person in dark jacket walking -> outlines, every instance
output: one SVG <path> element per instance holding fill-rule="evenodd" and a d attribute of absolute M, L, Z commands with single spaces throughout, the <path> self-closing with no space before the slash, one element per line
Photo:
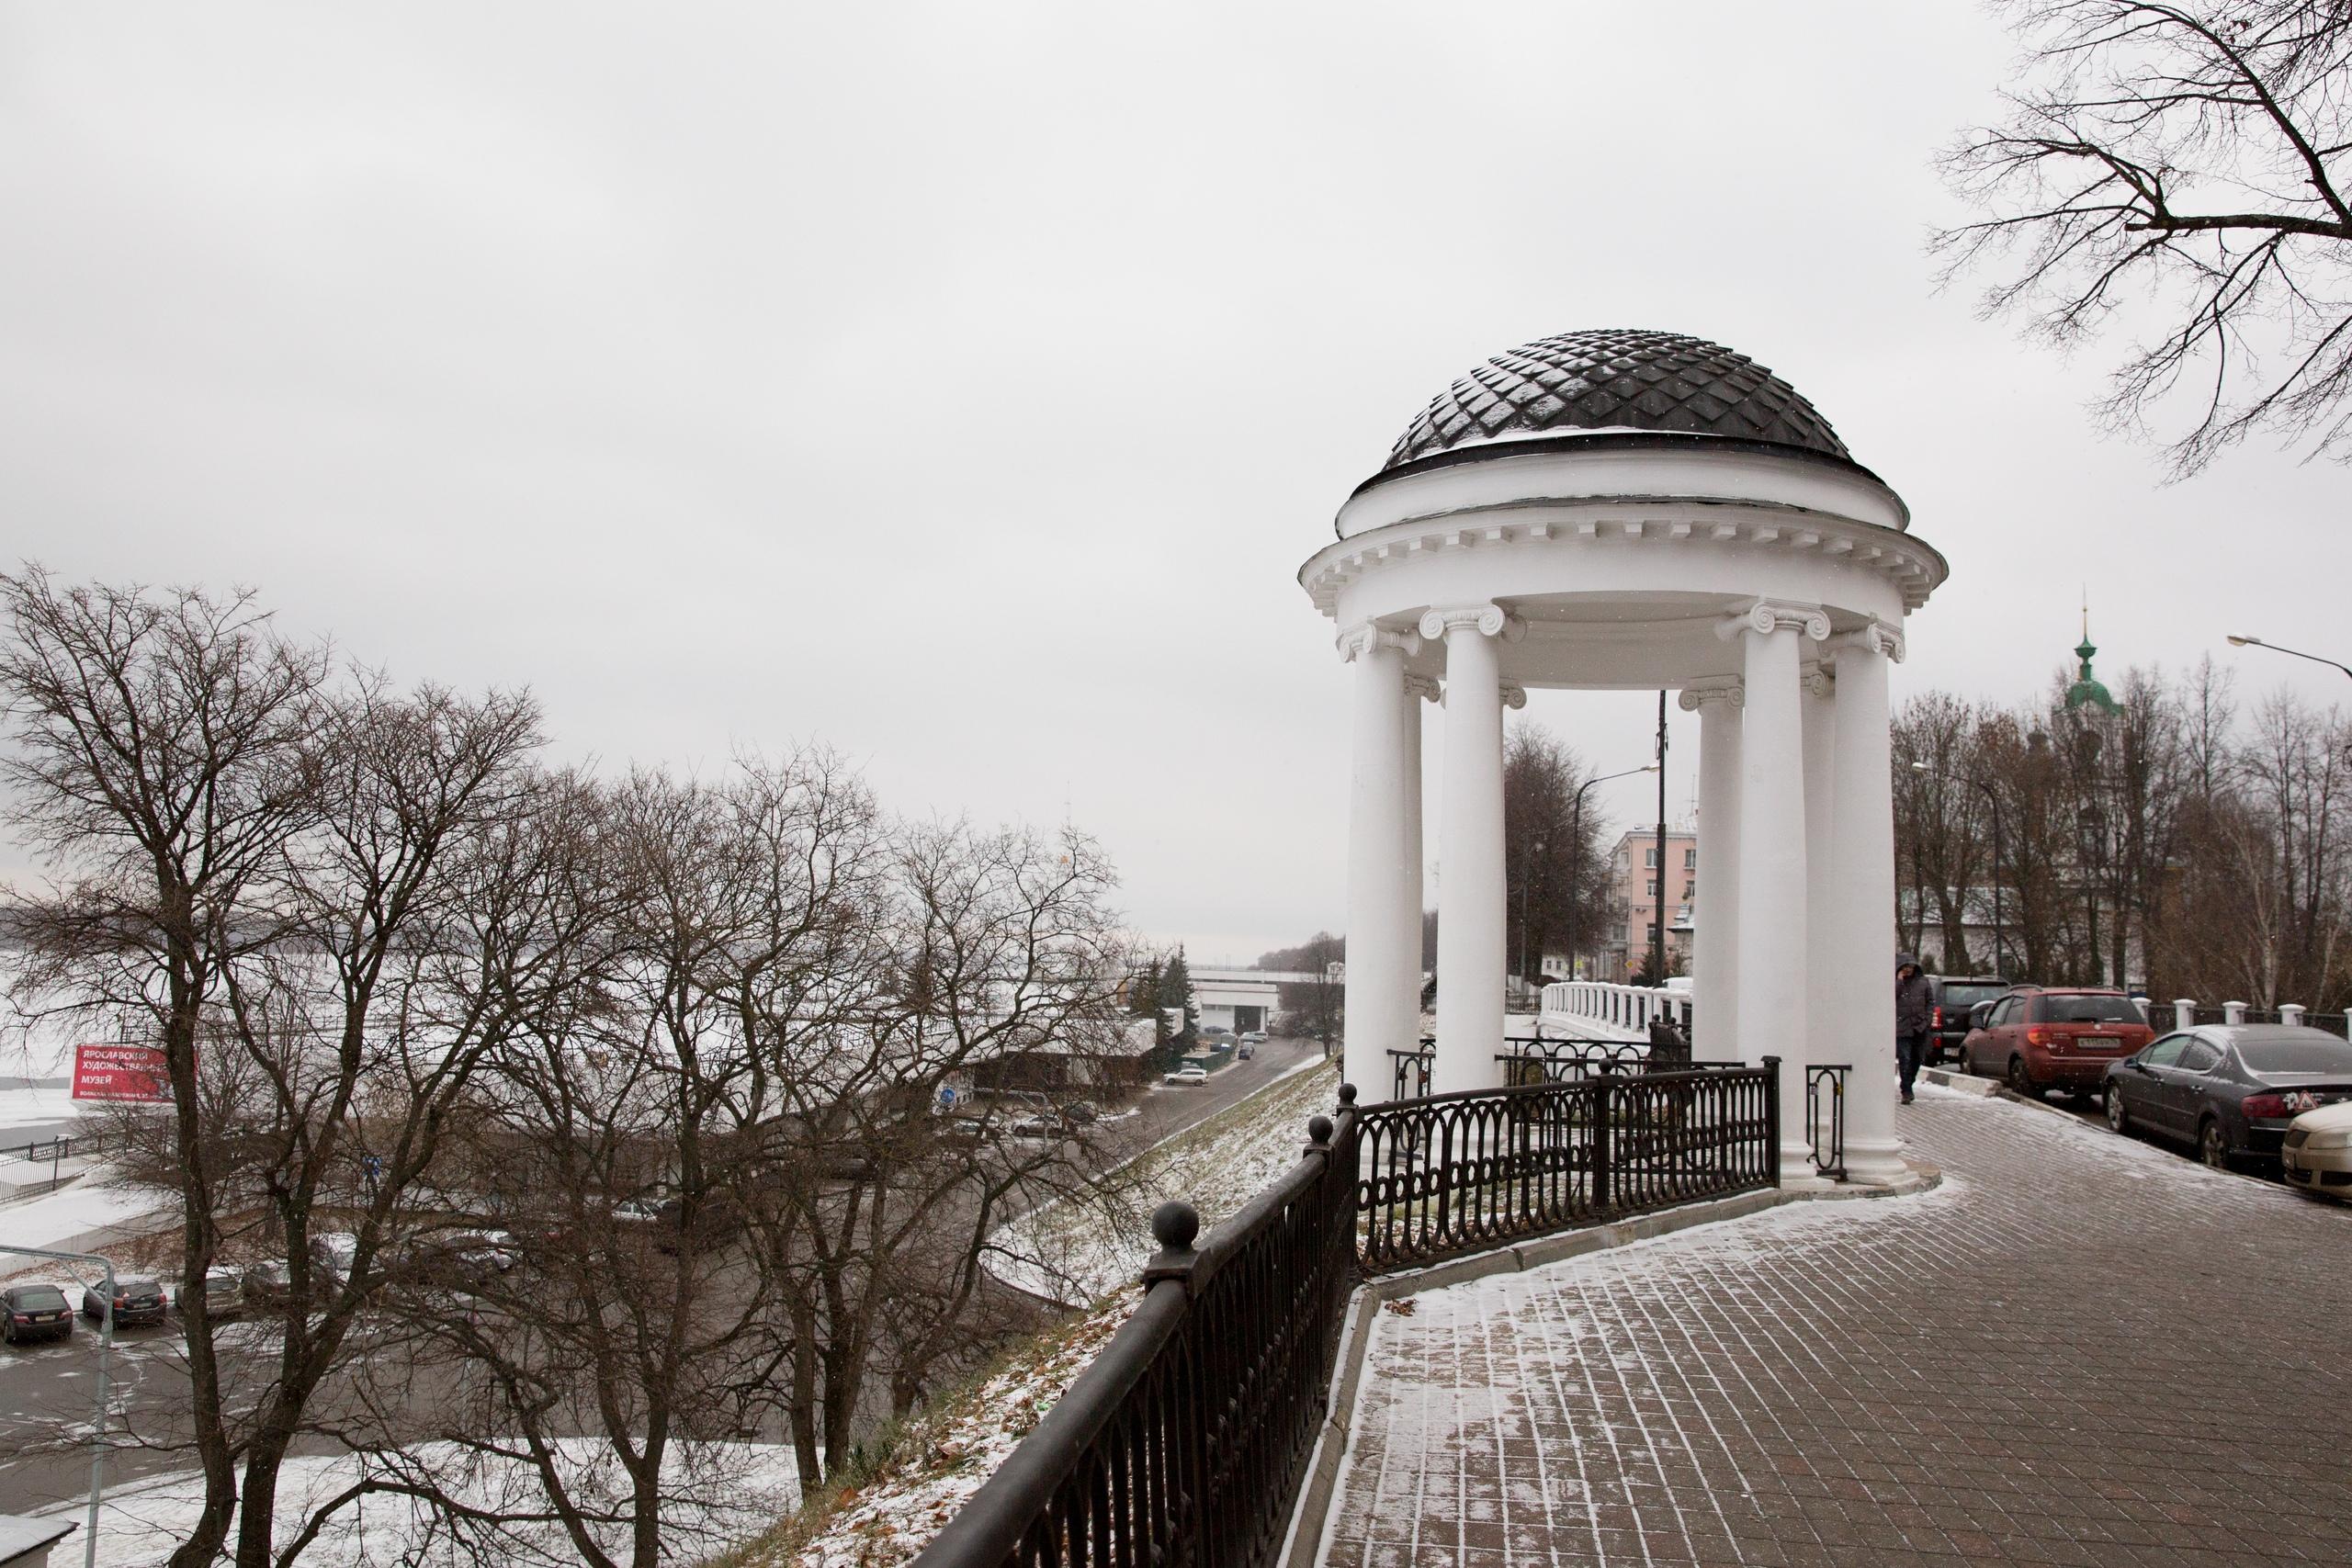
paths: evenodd
<path fill-rule="evenodd" d="M 1914 1084 L 1925 1055 L 1932 1021 L 1931 986 L 1912 954 L 1903 953 L 1898 954 L 1895 987 L 1895 1023 L 1902 1103 L 1914 1101 Z"/>

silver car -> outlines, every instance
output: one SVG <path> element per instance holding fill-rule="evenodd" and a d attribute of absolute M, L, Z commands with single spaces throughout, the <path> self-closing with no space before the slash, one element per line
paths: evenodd
<path fill-rule="evenodd" d="M 2281 1174 L 2288 1183 L 2308 1192 L 2352 1201 L 2352 1100 L 2304 1112 L 2291 1121 L 2283 1136 L 2280 1150 Z"/>

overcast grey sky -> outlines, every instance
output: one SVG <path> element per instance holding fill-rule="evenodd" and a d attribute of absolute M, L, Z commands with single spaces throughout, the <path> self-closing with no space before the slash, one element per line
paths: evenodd
<path fill-rule="evenodd" d="M 1953 580 L 1914 621 L 1897 687 L 2025 697 L 2071 645 L 2086 580 L 2103 666 L 2233 658 L 2250 695 L 2285 681 L 2333 701 L 2340 676 L 2221 647 L 2229 629 L 2344 655 L 2343 470 L 2260 448 L 2170 488 L 2148 449 L 2099 438 L 2084 412 L 2100 361 L 2061 362 L 1935 287 L 1924 236 L 1955 213 L 1931 156 L 1962 123 L 1992 115 L 2012 48 L 1973 4 L 1347 5 L 31 5 L 0 7 L 0 474 L 9 547 L 74 576 L 254 584 L 296 629 L 324 631 L 401 677 L 533 686 L 564 753 L 717 770 L 735 747 L 821 739 L 855 757 L 896 807 L 1080 822 L 1111 848 L 1139 929 L 1241 959 L 1341 920 L 1347 712 L 1344 670 L 1293 574 L 1423 401 L 1490 353 L 1575 326 L 1651 325 L 1722 340 L 1786 376 L 1906 500 Z M 1606 769 L 1645 761 L 1653 697 L 1539 694 L 1531 708 Z M 1679 733 L 1671 791 L 1689 795 L 1696 736 Z M 1642 812 L 1639 780 L 1607 799 L 1621 822 Z"/>

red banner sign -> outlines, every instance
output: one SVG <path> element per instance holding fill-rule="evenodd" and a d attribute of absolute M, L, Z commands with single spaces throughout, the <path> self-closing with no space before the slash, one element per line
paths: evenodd
<path fill-rule="evenodd" d="M 71 1098 L 75 1100 L 129 1101 L 168 1103 L 172 1100 L 164 1050 L 141 1045 L 85 1043 L 76 1045 Z"/>

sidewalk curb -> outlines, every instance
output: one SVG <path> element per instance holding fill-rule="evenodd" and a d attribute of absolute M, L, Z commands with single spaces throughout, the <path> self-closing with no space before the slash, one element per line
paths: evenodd
<path fill-rule="evenodd" d="M 1894 1183 L 1784 1187 L 1697 1202 L 1573 1232 L 1533 1239 L 1415 1270 L 1370 1280 L 1356 1288 L 1349 1303 L 1327 1411 L 1279 1560 L 1284 1568 L 1315 1568 L 1324 1551 L 1339 1476 L 1352 1446 L 1353 1422 L 1373 1328 L 1383 1305 L 1427 1292 L 1498 1275 L 1528 1271 L 1710 1224 L 1740 1219 L 1794 1202 L 1909 1197 L 1933 1190 L 1944 1179 L 1940 1168 L 1906 1158 L 1907 1174 Z"/>

